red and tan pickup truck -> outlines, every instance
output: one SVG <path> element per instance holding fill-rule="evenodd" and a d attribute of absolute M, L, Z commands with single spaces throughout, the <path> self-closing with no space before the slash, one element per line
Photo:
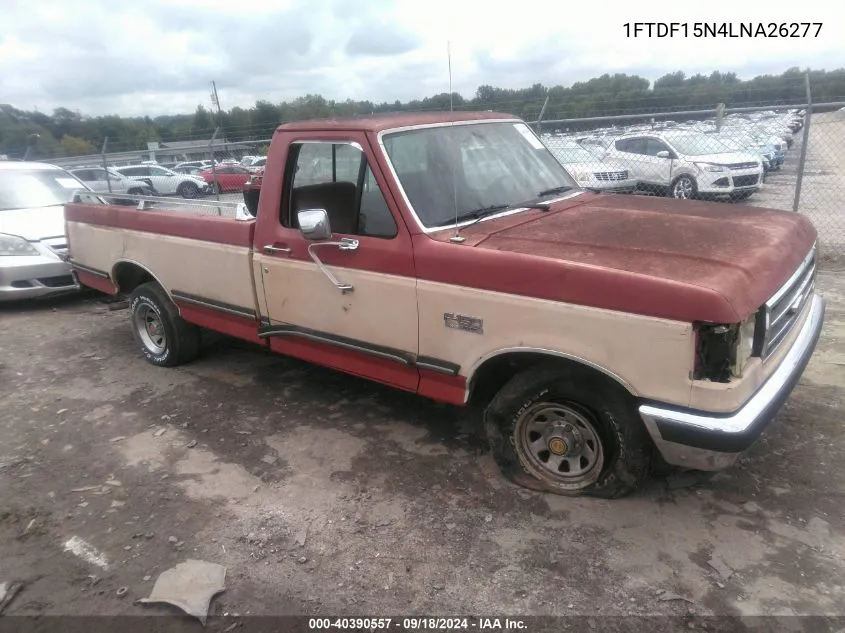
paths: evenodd
<path fill-rule="evenodd" d="M 737 205 L 591 193 L 580 189 L 526 124 L 508 115 L 489 113 L 436 113 L 290 123 L 277 128 L 271 144 L 255 218 L 199 217 L 185 212 L 135 209 L 92 201 L 67 205 L 66 218 L 72 265 L 81 283 L 108 293 L 130 295 L 131 328 L 143 354 L 154 365 L 174 366 L 196 357 L 201 328 L 215 330 L 287 354 L 453 405 L 485 404 L 485 426 L 494 456 L 505 474 L 521 485 L 558 493 L 617 497 L 637 488 L 657 455 L 675 466 L 712 471 L 728 467 L 753 443 L 790 393 L 811 356 L 822 326 L 825 300 L 815 292 L 816 230 L 803 215 Z"/>

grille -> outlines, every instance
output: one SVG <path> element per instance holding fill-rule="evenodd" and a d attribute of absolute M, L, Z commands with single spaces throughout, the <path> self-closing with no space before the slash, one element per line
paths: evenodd
<path fill-rule="evenodd" d="M 732 164 L 727 165 L 728 168 L 734 170 L 752 169 L 757 167 L 757 163 L 753 162 L 745 162 Z"/>
<path fill-rule="evenodd" d="M 627 169 L 622 171 L 606 172 L 600 172 L 594 173 L 595 180 L 604 181 L 617 181 L 626 180 L 628 177 L 628 173 Z"/>
<path fill-rule="evenodd" d="M 754 355 L 758 355 L 765 359 L 773 353 L 791 330 L 813 292 L 815 286 L 816 268 L 816 247 L 815 245 L 801 265 L 785 284 L 774 294 L 758 313 L 755 331 L 755 345 Z"/>
<path fill-rule="evenodd" d="M 63 275 L 61 276 L 56 276 L 43 278 L 39 278 L 37 281 L 46 287 L 55 288 L 75 285 L 72 275 Z"/>
<path fill-rule="evenodd" d="M 733 176 L 733 182 L 735 187 L 740 187 L 754 185 L 758 183 L 758 175 L 754 174 L 753 175 L 737 176 Z"/>

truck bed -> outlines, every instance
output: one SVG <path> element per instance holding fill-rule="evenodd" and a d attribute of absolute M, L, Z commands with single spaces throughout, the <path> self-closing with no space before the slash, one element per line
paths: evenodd
<path fill-rule="evenodd" d="M 72 245 L 72 263 L 82 283 L 112 294 L 117 293 L 122 277 L 141 267 L 169 291 L 176 302 L 181 297 L 201 296 L 230 307 L 233 311 L 256 318 L 256 302 L 250 256 L 256 222 L 237 220 L 233 218 L 197 215 L 174 209 L 144 210 L 118 205 L 97 205 L 70 203 L 65 208 L 68 240 Z"/>

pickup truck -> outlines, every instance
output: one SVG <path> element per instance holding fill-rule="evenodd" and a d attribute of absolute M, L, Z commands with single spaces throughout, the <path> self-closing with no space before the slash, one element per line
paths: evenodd
<path fill-rule="evenodd" d="M 167 210 L 167 200 L 150 209 L 122 207 L 92 200 L 66 205 L 71 264 L 80 283 L 107 293 L 129 295 L 131 329 L 143 355 L 155 366 L 176 366 L 198 356 L 201 327 L 214 330 L 296 357 L 456 406 L 483 405 L 485 429 L 495 461 L 513 482 L 541 491 L 612 498 L 635 491 L 658 459 L 686 469 L 713 471 L 728 467 L 752 445 L 789 395 L 812 354 L 822 326 L 825 303 L 815 291 L 817 233 L 801 214 L 738 205 L 597 193 L 580 189 L 531 129 L 520 119 L 497 113 L 426 113 L 287 123 L 275 129 L 254 217 L 203 217 Z"/>

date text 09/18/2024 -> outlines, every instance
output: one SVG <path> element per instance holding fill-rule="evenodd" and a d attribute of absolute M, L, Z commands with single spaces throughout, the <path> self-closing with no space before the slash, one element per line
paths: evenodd
<path fill-rule="evenodd" d="M 441 631 L 454 630 L 469 631 L 473 630 L 488 631 L 495 633 L 502 631 L 521 631 L 528 633 L 526 621 L 518 618 L 501 617 L 430 617 L 370 618 L 352 617 L 348 618 L 334 617 L 324 617 L 322 618 L 309 618 L 308 623 L 309 630 L 335 630 L 368 631 L 390 630 L 408 632 Z"/>
<path fill-rule="evenodd" d="M 626 37 L 667 38 L 677 37 L 710 38 L 802 38 L 819 36 L 823 23 L 809 22 L 758 23 L 748 22 L 733 23 L 729 22 L 697 22 L 693 23 L 679 22 L 636 22 L 623 24 Z"/>

